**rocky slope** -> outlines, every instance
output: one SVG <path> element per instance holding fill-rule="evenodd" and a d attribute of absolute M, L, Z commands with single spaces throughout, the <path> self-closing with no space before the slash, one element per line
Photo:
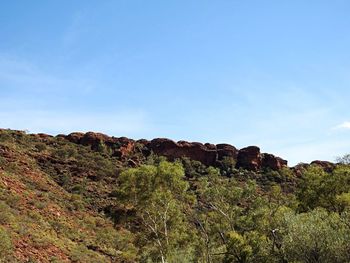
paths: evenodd
<path fill-rule="evenodd" d="M 121 205 L 123 198 L 120 194 L 123 189 L 120 178 L 123 173 L 140 169 L 155 169 L 163 159 L 156 156 L 164 156 L 170 160 L 181 159 L 176 164 L 168 163 L 182 168 L 184 176 L 178 184 L 189 184 L 187 193 L 198 197 L 197 203 L 200 207 L 192 206 L 192 197 L 188 199 L 188 207 L 192 209 L 190 214 L 208 210 L 207 216 L 213 212 L 211 205 L 202 203 L 206 200 L 202 194 L 202 187 L 214 187 L 215 191 L 206 197 L 212 199 L 217 192 L 219 200 L 226 193 L 227 197 L 240 187 L 256 182 L 256 197 L 269 198 L 269 192 L 277 185 L 281 191 L 277 202 L 282 195 L 292 203 L 294 199 L 289 195 L 296 192 L 309 168 L 321 174 L 325 171 L 331 175 L 339 173 L 339 165 L 323 161 L 315 161 L 310 164 L 300 164 L 292 168 L 287 166 L 287 161 L 268 153 L 261 153 L 259 147 L 251 146 L 241 149 L 228 144 L 213 144 L 181 141 L 177 142 L 162 138 L 151 140 L 134 140 L 123 137 L 118 138 L 92 132 L 53 136 L 45 134 L 27 134 L 22 131 L 0 130 L 0 262 L 140 262 L 145 247 L 139 243 L 147 240 L 142 237 L 146 232 L 140 228 L 140 218 L 135 215 L 144 209 L 135 209 L 132 205 Z M 248 202 L 238 200 L 241 211 L 246 211 Z M 143 181 L 136 176 L 135 184 L 144 189 Z M 190 229 L 196 229 L 196 225 L 189 219 Z M 205 180 L 216 180 L 209 184 L 204 184 Z M 271 192 L 271 196 L 277 199 L 276 192 Z M 213 166 L 220 169 L 213 169 L 207 166 Z M 341 181 L 342 186 L 348 184 Z M 328 191 L 320 190 L 321 194 Z M 270 198 L 266 204 L 270 205 Z"/>

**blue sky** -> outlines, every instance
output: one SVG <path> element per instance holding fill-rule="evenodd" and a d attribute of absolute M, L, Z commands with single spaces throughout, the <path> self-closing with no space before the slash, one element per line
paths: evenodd
<path fill-rule="evenodd" d="M 271 152 L 289 160 L 291 164 L 319 159 L 334 161 L 334 157 L 350 152 L 350 2 L 346 0 L 240 1 L 178 0 L 174 1 L 152 0 L 78 1 L 51 0 L 21 1 L 10 0 L 0 2 L 0 127 L 55 134 L 76 131 L 100 131 L 110 135 L 137 138 L 169 137 L 173 139 L 216 143 L 227 142 L 239 147 L 258 144 L 264 152 Z"/>

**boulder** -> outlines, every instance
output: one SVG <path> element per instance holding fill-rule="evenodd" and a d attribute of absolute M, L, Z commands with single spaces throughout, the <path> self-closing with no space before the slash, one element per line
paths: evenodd
<path fill-rule="evenodd" d="M 335 169 L 336 165 L 334 163 L 327 161 L 316 160 L 311 162 L 311 165 L 316 165 L 321 167 L 327 172 L 331 172 Z"/>
<path fill-rule="evenodd" d="M 80 144 L 80 142 L 84 135 L 84 133 L 78 132 L 73 132 L 75 133 L 71 133 L 67 136 L 65 136 L 66 139 L 71 142 L 76 144 Z M 61 137 L 62 137 L 62 135 L 58 135 Z"/>
<path fill-rule="evenodd" d="M 298 177 L 301 177 L 305 169 L 307 169 L 309 166 L 309 164 L 305 163 L 298 163 L 298 164 L 291 168 L 291 170 L 294 172 L 292 173 Z"/>
<path fill-rule="evenodd" d="M 111 137 L 101 133 L 95 133 L 93 132 L 81 133 L 76 132 L 64 137 L 71 142 L 82 145 L 92 147 L 90 148 L 97 151 L 101 149 L 101 145 L 105 145 L 110 151 L 112 155 L 123 158 L 128 155 L 134 150 L 135 142 L 134 140 L 124 137 L 117 138 L 115 137 Z"/>
<path fill-rule="evenodd" d="M 216 145 L 214 144 L 209 143 L 205 143 L 204 146 L 209 150 L 216 150 Z"/>
<path fill-rule="evenodd" d="M 211 166 L 215 165 L 217 158 L 217 154 L 216 150 L 212 150 L 207 148 L 206 146 L 201 143 L 196 142 L 192 143 L 184 141 L 180 141 L 177 143 L 171 140 L 163 138 L 159 138 L 152 140 L 148 146 L 148 148 L 158 155 L 164 156 L 171 160 L 183 157 L 187 157 L 193 160 L 199 161 L 207 166 Z"/>
<path fill-rule="evenodd" d="M 84 134 L 80 141 L 80 144 L 87 146 L 91 146 L 92 148 L 92 149 L 96 150 L 99 144 L 103 143 L 110 142 L 112 138 L 106 135 L 101 133 L 88 132 Z"/>
<path fill-rule="evenodd" d="M 136 143 L 141 144 L 145 146 L 146 146 L 151 142 L 148 140 L 144 139 L 140 139 L 136 141 Z"/>
<path fill-rule="evenodd" d="M 277 157 L 271 154 L 265 153 L 263 154 L 262 155 L 262 168 L 268 168 L 274 170 L 279 170 L 283 168 L 284 167 L 286 167 L 288 162 L 285 160 L 279 157 Z"/>
<path fill-rule="evenodd" d="M 116 146 L 120 148 L 119 149 L 114 151 L 114 155 L 119 156 L 123 158 L 131 154 L 135 149 L 135 141 L 131 139 L 125 137 L 115 138 L 113 136 L 113 141 L 111 145 L 110 146 L 107 141 L 107 145 L 110 147 Z"/>
<path fill-rule="evenodd" d="M 259 147 L 253 146 L 248 146 L 250 147 L 243 148 L 238 151 L 236 167 L 245 169 L 253 171 L 257 171 L 261 169 L 262 159 L 262 158 Z"/>
<path fill-rule="evenodd" d="M 224 159 L 226 157 L 233 158 L 231 159 L 237 160 L 238 152 L 238 150 L 233 146 L 229 144 L 217 144 L 216 147 L 218 155 L 218 160 L 220 161 Z"/>

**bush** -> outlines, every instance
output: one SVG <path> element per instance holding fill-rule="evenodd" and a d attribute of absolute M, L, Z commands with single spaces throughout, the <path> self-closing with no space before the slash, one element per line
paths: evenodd
<path fill-rule="evenodd" d="M 11 208 L 5 203 L 1 201 L 0 202 L 0 224 L 10 224 L 14 219 L 14 217 L 11 211 Z"/>
<path fill-rule="evenodd" d="M 80 262 L 89 263 L 102 262 L 106 262 L 103 258 L 96 253 L 90 250 L 86 247 L 83 245 L 78 245 L 71 250 L 70 254 L 70 258 L 72 262 Z"/>
<path fill-rule="evenodd" d="M 8 131 L 1 131 L 0 134 L 0 142 L 9 142 L 7 141 L 13 142 L 13 137 L 12 137 L 10 132 Z"/>
<path fill-rule="evenodd" d="M 44 149 L 45 151 L 47 147 L 46 144 L 42 143 L 37 143 L 36 145 L 35 143 L 35 148 L 40 152 L 44 151 Z"/>
<path fill-rule="evenodd" d="M 8 262 L 9 257 L 12 253 L 12 241 L 6 230 L 2 227 L 0 227 L 0 262 Z"/>
<path fill-rule="evenodd" d="M 330 213 L 323 209 L 316 209 L 310 212 L 298 214 L 286 214 L 285 219 L 286 229 L 283 230 L 284 234 L 283 239 L 283 250 L 286 254 L 286 259 L 290 262 L 348 262 L 350 255 L 348 248 L 349 242 L 349 229 L 345 222 L 343 222 L 338 213 Z"/>
<path fill-rule="evenodd" d="M 63 146 L 63 147 L 57 149 L 53 151 L 52 155 L 56 158 L 65 160 L 71 158 L 75 158 L 77 156 L 77 152 L 76 148 L 67 146 Z"/>
<path fill-rule="evenodd" d="M 72 194 L 70 198 L 70 202 L 71 203 L 67 204 L 69 210 L 70 209 L 72 211 L 76 210 L 77 211 L 83 211 L 85 207 L 85 204 L 83 200 L 81 195 L 77 194 Z"/>
<path fill-rule="evenodd" d="M 54 244 L 54 240 L 49 236 L 45 234 L 47 233 L 31 233 L 32 237 L 32 240 L 33 246 L 39 249 L 43 249 L 47 248 L 51 245 Z"/>

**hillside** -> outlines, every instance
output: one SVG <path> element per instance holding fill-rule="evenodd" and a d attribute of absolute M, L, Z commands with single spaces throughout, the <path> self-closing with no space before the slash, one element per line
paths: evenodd
<path fill-rule="evenodd" d="M 0 262 L 350 262 L 350 168 L 345 157 L 337 164 L 321 161 L 289 167 L 286 160 L 269 153 L 261 153 L 259 147 L 251 146 L 241 149 L 228 144 L 206 144 L 181 141 L 175 142 L 168 139 L 136 140 L 123 137 L 117 138 L 98 133 L 73 133 L 66 135 L 27 134 L 22 131 L 4 130 L 0 131 L 0 241 Z"/>

